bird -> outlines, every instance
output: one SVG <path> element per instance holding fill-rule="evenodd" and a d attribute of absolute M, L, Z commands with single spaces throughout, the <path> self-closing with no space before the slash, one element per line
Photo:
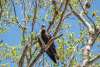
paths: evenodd
<path fill-rule="evenodd" d="M 42 39 L 42 40 L 45 44 L 46 46 L 48 42 L 52 37 L 52 36 L 48 34 L 46 30 L 46 26 L 44 25 L 42 25 L 41 28 L 40 32 L 41 38 L 38 37 L 38 39 L 40 47 L 42 47 L 43 44 L 42 43 L 40 39 Z M 51 46 L 50 46 L 46 52 L 47 54 L 54 63 L 57 63 L 57 61 L 59 58 L 57 54 L 56 48 L 54 42 L 54 40 Z"/>

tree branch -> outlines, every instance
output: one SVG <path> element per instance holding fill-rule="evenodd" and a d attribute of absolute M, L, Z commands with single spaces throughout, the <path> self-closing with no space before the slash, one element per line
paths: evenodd
<path fill-rule="evenodd" d="M 35 22 L 36 16 L 37 18 L 36 14 L 37 16 L 37 11 L 38 7 L 37 0 L 35 1 L 35 5 L 34 14 L 32 21 L 32 28 L 31 32 L 33 32 Z"/>
<path fill-rule="evenodd" d="M 88 15 L 89 14 L 85 14 L 87 18 L 91 21 L 94 27 L 95 32 L 96 30 L 96 26 L 94 22 Z M 84 12 L 86 11 L 81 2 L 81 0 L 79 0 L 80 5 Z M 86 5 L 85 3 L 84 5 Z M 90 2 L 89 1 L 89 3 L 90 3 Z M 89 11 L 89 10 L 88 9 L 88 11 Z"/>
<path fill-rule="evenodd" d="M 79 44 L 77 44 L 74 49 L 73 52 L 68 61 L 67 67 L 70 67 L 71 63 L 71 62 L 73 59 L 77 50 L 77 48 Z"/>
<path fill-rule="evenodd" d="M 25 46 L 22 53 L 21 57 L 18 63 L 18 67 L 22 67 L 24 59 L 25 58 L 28 47 L 30 47 L 32 45 L 30 44 L 31 42 L 29 39 L 25 44 Z M 34 43 L 33 41 L 32 44 L 35 44 L 39 41 L 35 41 Z"/>
<path fill-rule="evenodd" d="M 19 67 L 22 67 L 24 62 L 24 58 L 25 58 L 27 52 L 29 47 L 32 46 L 32 44 L 35 44 L 37 41 L 36 41 L 33 43 L 32 36 L 30 42 L 28 42 L 28 44 L 26 44 L 23 50 L 22 54 L 18 64 Z M 35 1 L 35 10 L 34 11 L 33 21 L 32 21 L 32 29 L 31 32 L 33 32 L 34 24 L 35 24 L 36 14 L 37 14 L 37 1 Z M 31 59 L 31 53 L 30 53 L 30 58 L 28 62 L 30 62 Z M 27 42 L 26 43 L 27 43 Z M 31 49 L 30 49 L 31 50 Z"/>
<path fill-rule="evenodd" d="M 75 12 L 71 5 L 72 4 L 69 4 L 70 8 L 75 16 L 88 28 L 89 36 L 87 44 L 83 50 L 83 60 L 82 67 L 88 67 L 89 56 L 91 47 L 92 47 L 95 42 L 95 41 L 97 38 L 99 34 L 99 31 L 98 33 L 99 30 L 94 31 L 96 30 L 93 28 L 92 29 L 92 25 L 82 16 L 82 13 L 78 14 L 79 13 Z"/>
<path fill-rule="evenodd" d="M 88 64 L 92 64 L 99 59 L 100 59 L 100 55 L 97 55 L 97 56 L 89 61 Z"/>
<path fill-rule="evenodd" d="M 86 20 L 85 19 L 82 15 L 82 13 L 78 14 L 79 13 L 75 12 L 71 4 L 69 4 L 71 10 L 76 17 L 82 22 L 83 22 L 83 23 L 87 28 L 90 33 L 92 33 L 90 32 L 94 33 L 94 30 L 88 21 Z"/>

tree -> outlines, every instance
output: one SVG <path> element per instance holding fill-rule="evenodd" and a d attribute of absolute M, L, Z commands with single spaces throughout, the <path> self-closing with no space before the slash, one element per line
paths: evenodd
<path fill-rule="evenodd" d="M 18 67 L 22 67 L 25 66 L 27 67 L 38 66 L 42 65 L 43 67 L 50 66 L 50 67 L 53 66 L 72 67 L 76 67 L 74 66 L 81 67 L 79 66 L 86 67 L 92 67 L 94 66 L 99 67 L 100 65 L 99 59 L 100 57 L 99 52 L 96 51 L 97 52 L 97 56 L 94 52 L 95 52 L 94 48 L 95 49 L 99 49 L 99 47 L 97 48 L 98 44 L 100 40 L 100 19 L 99 21 L 100 17 L 96 14 L 96 10 L 92 10 L 94 7 L 94 2 L 96 2 L 97 1 L 87 0 L 0 0 L 0 41 L 0 57 L 1 57 L 0 61 L 6 60 L 10 58 Z M 21 37 L 20 43 L 15 46 L 9 46 L 11 45 L 7 43 L 1 37 L 4 35 L 2 34 L 8 33 L 9 29 L 12 26 L 14 26 L 17 27 L 13 29 L 13 30 L 17 28 L 19 29 L 18 33 L 16 35 L 17 37 L 20 32 L 20 38 L 16 39 L 19 40 Z M 47 31 L 49 34 L 51 33 L 53 37 L 49 40 L 46 47 L 42 49 L 41 48 L 39 45 L 37 37 L 37 35 L 39 31 L 42 24 L 46 24 Z M 52 42 L 55 42 L 57 47 L 56 49 L 59 56 L 59 64 L 56 64 L 49 60 L 48 56 L 45 54 L 45 50 L 46 52 L 52 44 Z M 6 62 L 5 64 L 1 64 L 3 65 L 7 65 Z"/>

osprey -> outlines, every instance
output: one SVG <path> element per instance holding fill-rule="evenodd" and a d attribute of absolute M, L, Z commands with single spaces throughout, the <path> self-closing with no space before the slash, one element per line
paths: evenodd
<path fill-rule="evenodd" d="M 47 34 L 49 33 L 47 33 L 45 25 L 42 25 L 40 32 L 40 37 L 38 37 L 39 44 L 42 48 L 44 44 L 42 44 L 41 39 L 45 44 L 46 46 L 48 42 L 48 41 L 53 37 Z M 54 41 L 51 46 L 50 46 L 46 52 L 47 54 L 54 63 L 57 63 L 58 56 L 56 50 L 54 43 Z"/>

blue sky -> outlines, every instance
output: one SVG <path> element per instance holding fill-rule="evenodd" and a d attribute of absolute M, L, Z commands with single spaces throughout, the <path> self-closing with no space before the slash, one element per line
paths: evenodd
<path fill-rule="evenodd" d="M 21 33 L 19 29 L 18 30 L 18 26 L 14 25 L 8 25 L 7 29 L 8 27 L 7 31 L 8 29 L 7 33 L 0 34 L 0 38 L 1 36 L 0 40 L 3 40 L 4 42 L 9 44 L 10 45 L 16 45 L 20 44 L 21 39 L 20 35 L 21 37 Z M 95 10 L 97 11 L 97 15 L 99 15 L 100 17 L 100 0 L 94 0 L 96 1 L 92 3 L 94 3 L 93 6 L 94 6 L 92 10 L 91 8 L 92 11 Z M 40 32 L 39 31 L 41 24 L 41 22 L 45 24 L 47 24 L 45 21 L 36 21 L 40 23 L 35 25 L 37 26 L 34 27 L 36 32 Z M 68 20 L 74 28 L 75 25 L 75 28 L 79 29 L 78 28 L 78 23 L 75 22 L 75 19 L 70 19 Z M 21 21 L 22 19 L 23 21 L 23 17 L 21 12 L 21 8 L 17 7 L 19 8 L 16 8 L 17 12 L 17 15 Z M 45 10 L 41 10 L 41 11 L 40 15 L 44 16 L 45 12 Z M 73 29 L 72 30 L 73 32 L 77 32 L 77 30 Z M 46 25 L 46 26 L 47 26 L 48 25 Z"/>
<path fill-rule="evenodd" d="M 9 45 L 16 46 L 21 43 L 21 34 L 22 36 L 21 30 L 19 30 L 18 26 L 17 26 L 13 24 L 14 25 L 8 25 L 7 28 L 8 31 L 6 33 L 0 34 L 0 40 L 3 40 L 3 42 L 8 44 Z M 78 33 L 79 31 L 78 32 L 79 27 L 78 26 L 78 22 L 77 24 L 75 20 L 78 20 L 76 18 L 74 19 L 66 20 L 70 22 L 73 28 L 72 27 L 71 32 L 75 32 Z M 91 11 L 96 10 L 97 11 L 97 15 L 99 15 L 100 17 L 100 0 L 94 0 L 92 7 L 93 5 L 93 9 L 91 9 Z M 41 20 L 36 21 L 40 23 L 38 25 L 36 22 L 34 29 L 36 33 L 38 33 L 41 26 L 41 23 L 43 23 L 47 26 L 48 26 L 46 22 Z M 17 10 L 17 16 L 21 18 L 18 19 L 21 21 L 23 18 L 21 11 L 22 10 L 17 4 L 16 12 Z M 46 10 L 44 9 L 43 8 L 40 12 L 40 16 L 41 14 L 44 18 L 45 14 L 44 16 Z M 100 50 L 95 49 L 96 46 L 95 46 L 91 49 L 95 50 L 92 52 L 100 53 Z M 30 27 L 31 27 L 29 23 L 29 27 L 28 28 L 30 33 Z M 100 45 L 98 42 L 97 45 Z M 11 66 L 12 67 L 13 67 L 12 63 Z M 1 63 L 0 62 L 0 64 L 1 64 Z"/>

